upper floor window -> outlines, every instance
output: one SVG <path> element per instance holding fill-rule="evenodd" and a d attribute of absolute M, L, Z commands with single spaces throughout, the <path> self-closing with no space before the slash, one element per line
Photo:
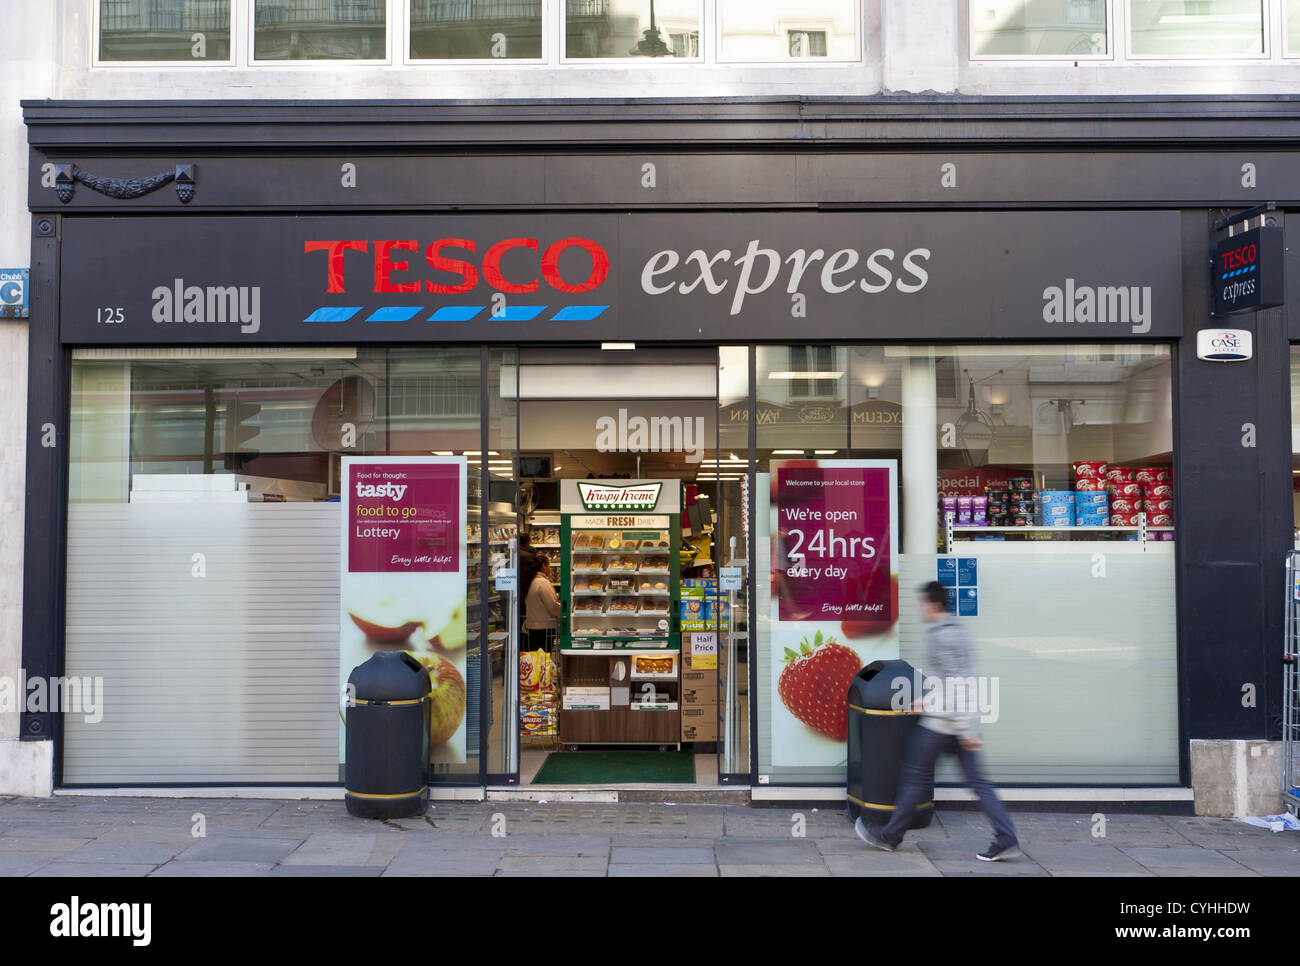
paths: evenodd
<path fill-rule="evenodd" d="M 699 59 L 700 0 L 564 0 L 565 13 L 564 32 L 565 42 L 564 55 L 568 59 L 672 58 Z"/>
<path fill-rule="evenodd" d="M 861 5 L 853 0 L 806 0 L 796 3 L 786 0 L 716 0 L 719 32 L 719 60 L 733 62 L 771 62 L 795 59 L 857 60 L 858 56 L 858 31 L 857 12 Z"/>
<path fill-rule="evenodd" d="M 385 0 L 254 0 L 253 59 L 260 61 L 332 60 L 379 61 L 387 59 L 387 17 Z"/>
<path fill-rule="evenodd" d="M 231 0 L 100 0 L 98 7 L 98 60 L 105 62 L 229 62 L 231 58 Z"/>
<path fill-rule="evenodd" d="M 1136 56 L 1217 57 L 1259 56 L 1264 53 L 1264 18 L 1261 0 L 1130 0 L 1130 53 Z"/>
<path fill-rule="evenodd" d="M 1012 57 L 1047 56 L 1074 59 L 1109 55 L 1110 50 L 1106 0 L 970 0 L 971 57 Z"/>
<path fill-rule="evenodd" d="M 409 55 L 412 60 L 488 60 L 495 59 L 540 60 L 542 56 L 542 0 L 410 0 L 410 32 Z"/>
<path fill-rule="evenodd" d="M 1300 0 L 1287 0 L 1284 6 L 1285 28 L 1286 38 L 1284 54 L 1288 56 L 1300 56 Z"/>

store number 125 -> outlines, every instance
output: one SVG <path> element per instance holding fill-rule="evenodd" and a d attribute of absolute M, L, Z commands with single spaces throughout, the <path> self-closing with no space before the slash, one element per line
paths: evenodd
<path fill-rule="evenodd" d="M 103 307 L 97 309 L 97 324 L 122 324 L 124 320 L 123 308 L 119 307 Z"/>

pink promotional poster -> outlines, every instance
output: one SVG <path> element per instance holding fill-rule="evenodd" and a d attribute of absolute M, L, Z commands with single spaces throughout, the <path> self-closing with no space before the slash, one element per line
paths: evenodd
<path fill-rule="evenodd" d="M 340 593 L 340 689 L 343 694 L 351 671 L 378 651 L 408 651 L 430 670 L 430 760 L 432 769 L 466 762 L 466 652 L 468 643 L 466 465 L 465 457 L 422 457 L 345 457 L 342 461 L 342 515 Z"/>
<path fill-rule="evenodd" d="M 844 764 L 847 757 L 847 691 L 858 670 L 872 661 L 899 657 L 897 462 L 890 460 L 804 460 L 771 461 L 768 487 L 761 487 L 759 511 L 769 524 L 770 581 L 759 589 L 759 607 L 769 620 L 771 648 L 767 666 L 771 669 L 773 764 L 832 767 Z"/>

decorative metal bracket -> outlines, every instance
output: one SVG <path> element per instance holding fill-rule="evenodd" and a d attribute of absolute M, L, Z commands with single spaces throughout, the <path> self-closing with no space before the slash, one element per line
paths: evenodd
<path fill-rule="evenodd" d="M 72 200 L 77 181 L 103 195 L 118 199 L 133 199 L 149 194 L 174 181 L 178 200 L 187 204 L 194 198 L 196 179 L 196 164 L 176 164 L 173 170 L 149 177 L 132 179 L 114 178 L 101 178 L 86 173 L 74 164 L 55 164 L 55 191 L 60 203 L 67 204 Z"/>

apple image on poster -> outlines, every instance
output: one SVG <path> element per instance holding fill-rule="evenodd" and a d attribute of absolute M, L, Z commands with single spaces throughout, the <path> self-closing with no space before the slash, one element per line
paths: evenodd
<path fill-rule="evenodd" d="M 429 721 L 431 764 L 460 764 L 466 761 L 465 743 L 467 695 L 465 664 L 468 640 L 466 587 L 464 577 L 458 573 L 435 574 L 347 573 L 342 597 L 341 646 L 341 677 L 345 682 L 352 669 L 379 651 L 408 651 L 430 672 L 430 698 Z"/>

